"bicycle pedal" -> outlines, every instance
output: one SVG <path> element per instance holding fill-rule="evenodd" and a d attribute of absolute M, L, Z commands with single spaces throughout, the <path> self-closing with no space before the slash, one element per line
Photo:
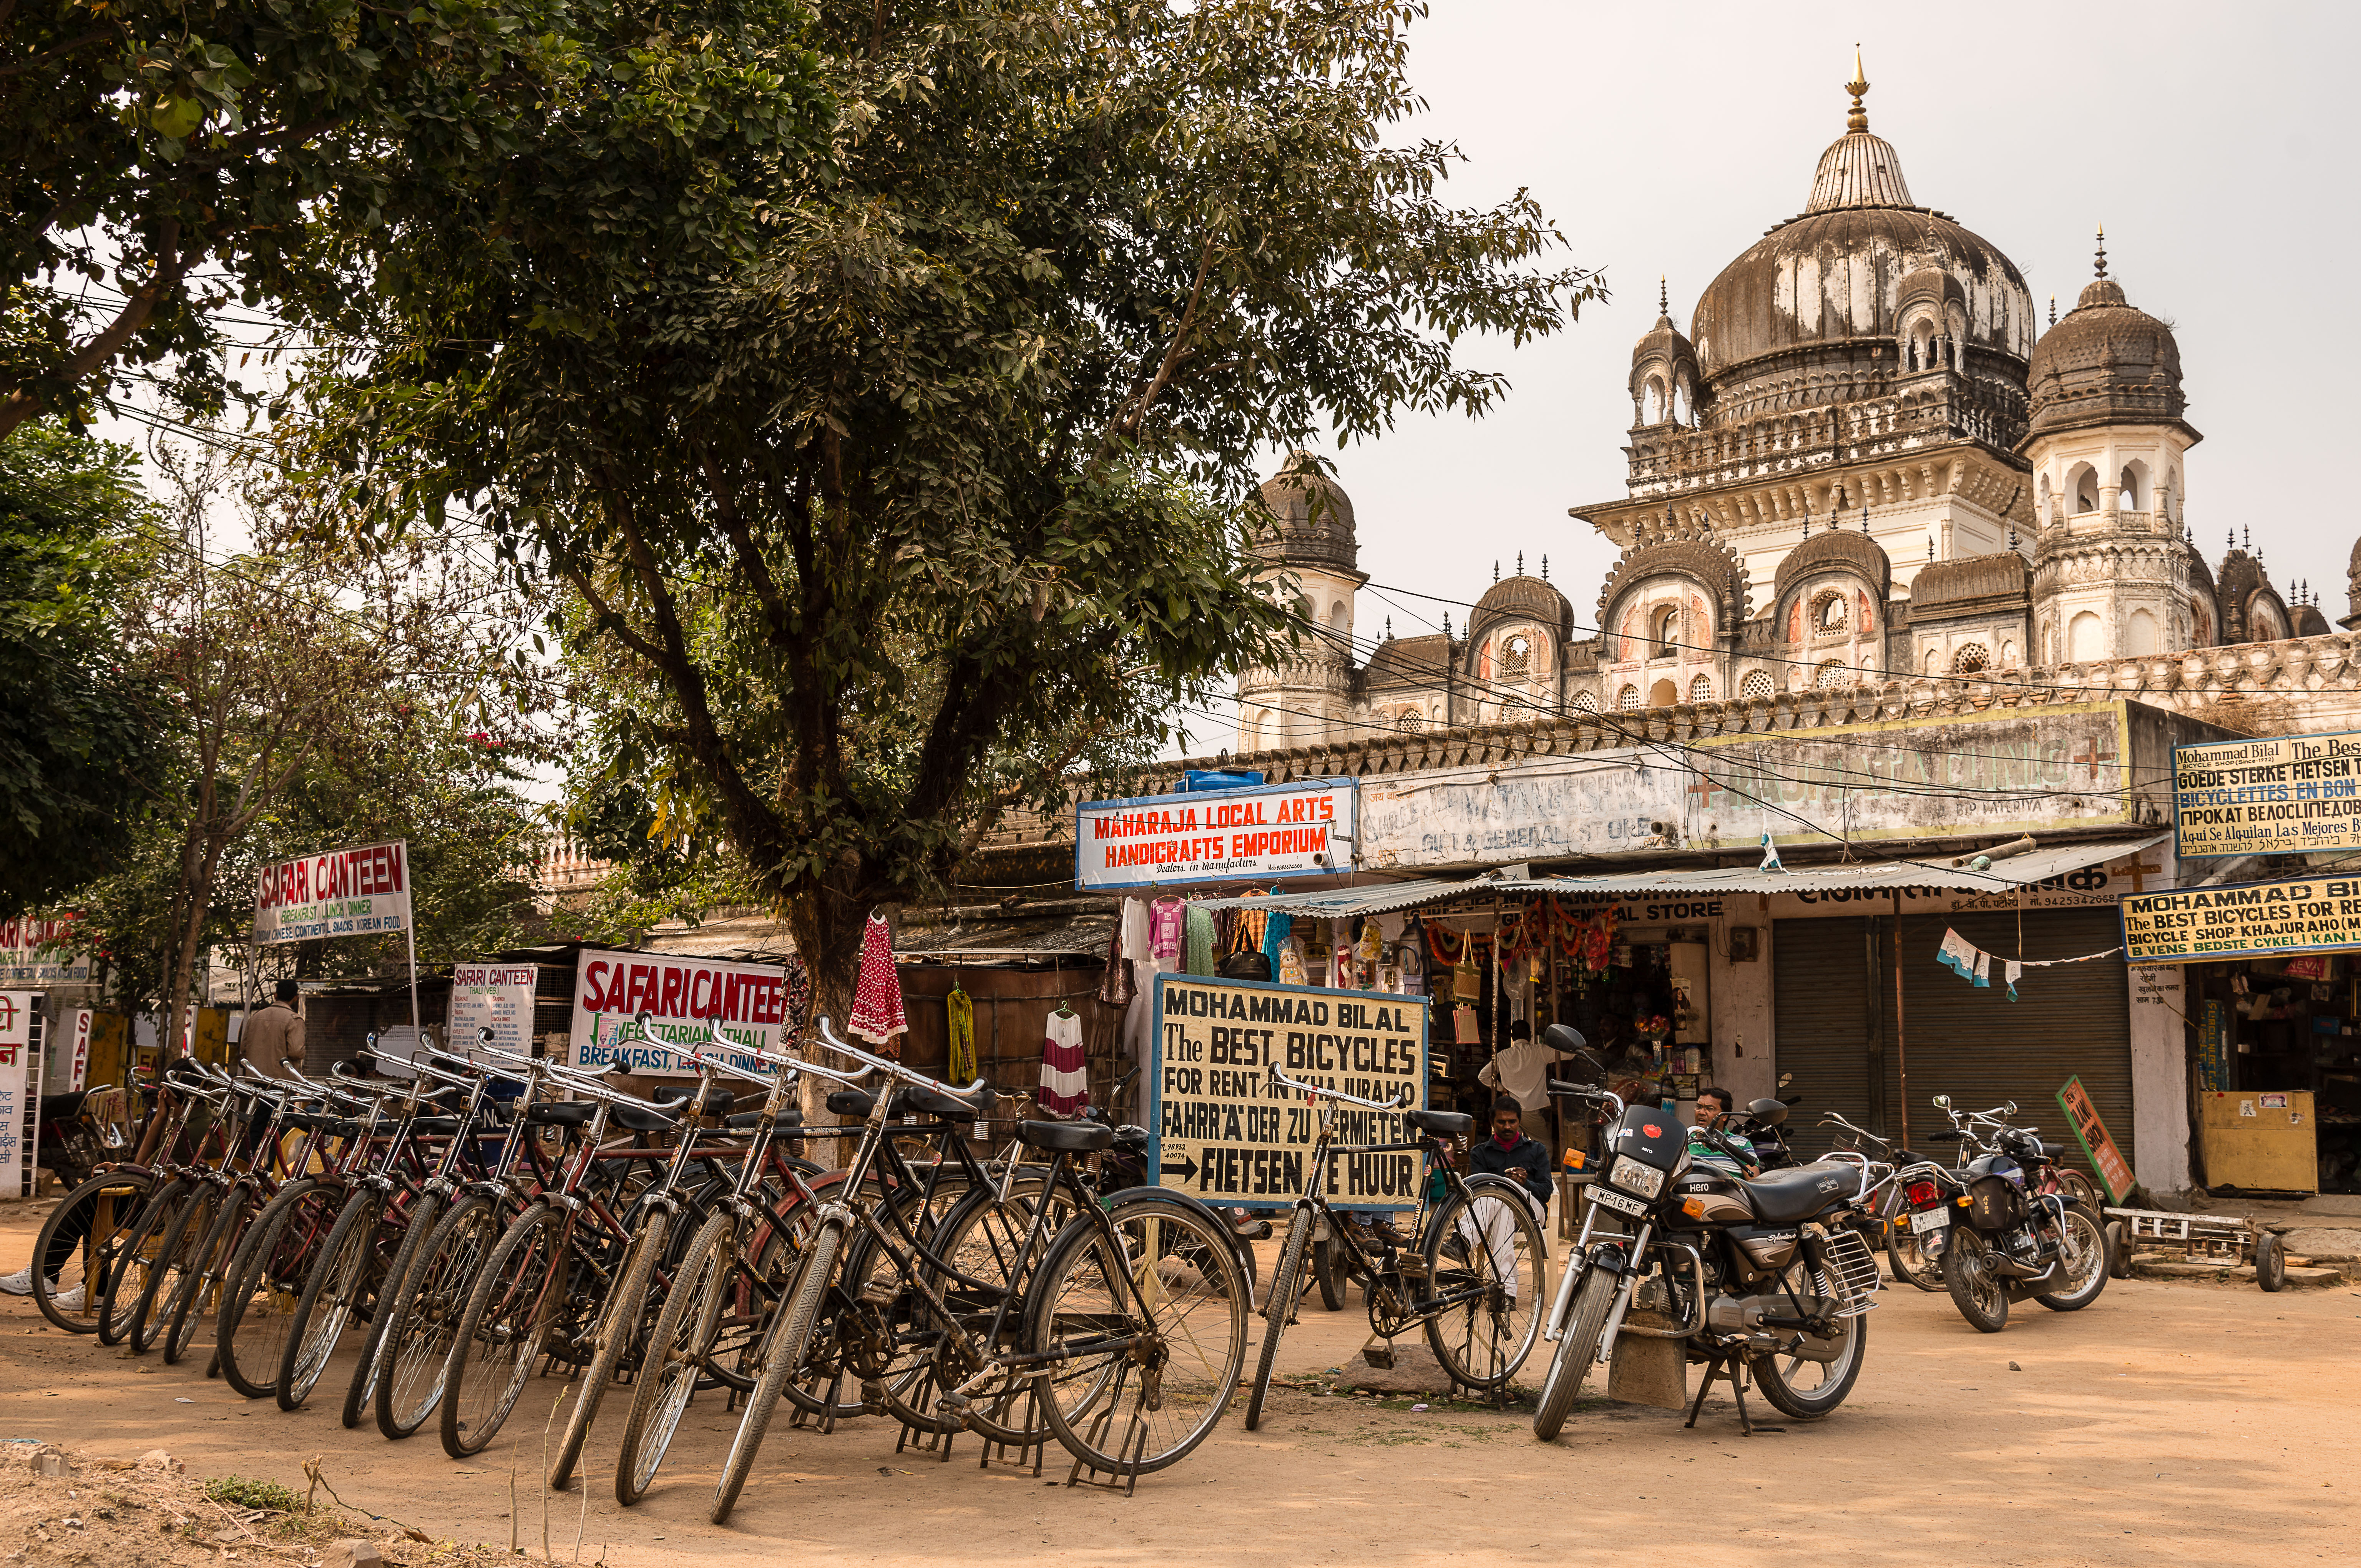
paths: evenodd
<path fill-rule="evenodd" d="M 1382 1369 L 1392 1369 L 1395 1365 L 1395 1355 L 1390 1344 L 1368 1344 L 1362 1348 L 1361 1354 L 1366 1364 L 1374 1368 Z"/>
<path fill-rule="evenodd" d="M 1427 1260 L 1422 1256 L 1405 1255 L 1398 1261 L 1399 1273 L 1407 1277 L 1425 1277 L 1430 1272 Z"/>
<path fill-rule="evenodd" d="M 863 1414 L 887 1414 L 887 1396 L 882 1382 L 873 1379 L 864 1379 L 861 1386 Z"/>

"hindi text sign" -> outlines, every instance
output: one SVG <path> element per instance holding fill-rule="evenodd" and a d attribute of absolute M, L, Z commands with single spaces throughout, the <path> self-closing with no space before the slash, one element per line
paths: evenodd
<path fill-rule="evenodd" d="M 1297 1091 L 1271 1095 L 1267 1069 L 1367 1099 L 1389 1100 L 1410 1088 L 1410 1108 L 1423 1107 L 1426 1083 L 1427 1002 L 1409 995 L 1158 975 L 1154 992 L 1156 1052 L 1149 1082 L 1150 1162 L 1159 1183 L 1218 1205 L 1277 1206 L 1290 1203 L 1304 1191 L 1317 1131 L 1313 1110 Z M 1416 1207 L 1422 1169 L 1417 1150 L 1334 1156 L 1326 1163 L 1325 1196 L 1335 1208 L 1402 1210 Z M 1415 1140 L 1401 1113 L 1338 1108 L 1333 1141 L 1342 1145 L 1398 1144 Z"/>
<path fill-rule="evenodd" d="M 0 992 L 0 1198 L 17 1198 L 22 1192 L 35 1135 L 34 1120 L 38 1093 L 38 1081 L 27 1081 L 32 1054 L 38 992 Z"/>
<path fill-rule="evenodd" d="M 327 938 L 401 933 L 410 929 L 413 915 L 405 842 L 399 841 L 324 852 L 265 865 L 258 877 L 253 938 L 259 944 L 277 944 Z"/>
<path fill-rule="evenodd" d="M 2344 949 L 2361 945 L 2361 877 L 2344 875 L 2123 895 L 2120 902 L 2126 962 L 2131 964 L 2205 961 Z"/>
<path fill-rule="evenodd" d="M 2361 732 L 2287 736 L 2177 747 L 2173 753 L 2177 840 L 2180 856 L 2198 858 L 2282 853 L 2343 852 L 2361 849 Z"/>
<path fill-rule="evenodd" d="M 2055 1095 L 2094 1171 L 2108 1189 L 2110 1202 L 2120 1203 L 2130 1190 L 2136 1179 L 2130 1168 L 2078 1078 L 2074 1076 Z"/>

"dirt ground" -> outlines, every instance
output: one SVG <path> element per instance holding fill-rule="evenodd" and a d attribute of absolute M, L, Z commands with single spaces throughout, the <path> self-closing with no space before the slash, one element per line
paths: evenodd
<path fill-rule="evenodd" d="M 974 1439 L 960 1439 L 949 1464 L 895 1450 L 895 1427 L 865 1418 L 826 1436 L 776 1427 L 730 1526 L 705 1523 L 708 1492 L 734 1422 L 717 1396 L 698 1397 L 652 1497 L 628 1511 L 611 1501 L 614 1430 L 602 1421 L 585 1461 L 590 1488 L 552 1497 L 533 1480 L 555 1382 L 535 1385 L 493 1450 L 470 1464 L 449 1462 L 429 1433 L 398 1445 L 338 1425 L 332 1397 L 289 1415 L 204 1378 L 203 1343 L 173 1369 L 53 1331 L 26 1299 L 0 1298 L 0 1438 L 60 1442 L 91 1464 L 169 1448 L 199 1477 L 232 1473 L 307 1489 L 303 1462 L 315 1456 L 345 1505 L 435 1538 L 508 1547 L 514 1466 L 518 1540 L 557 1559 L 637 1568 L 792 1558 L 812 1564 L 971 1563 L 1011 1558 L 1091 1566 L 1282 1556 L 1301 1562 L 1555 1561 L 1576 1550 L 1734 1553 L 1749 1563 L 2206 1564 L 2355 1559 L 2361 1550 L 2352 1370 L 2361 1364 L 2361 1292 L 2346 1287 L 2267 1296 L 2246 1286 L 2119 1279 L 2079 1315 L 2020 1305 L 2003 1335 L 1975 1333 L 1942 1296 L 1891 1290 L 1871 1319 L 1868 1362 L 1850 1401 L 1830 1420 L 1743 1438 L 1719 1388 L 1695 1431 L 1668 1412 L 1595 1401 L 1550 1445 L 1533 1442 L 1527 1414 L 1313 1392 L 1335 1367 L 1351 1382 L 1367 1329 L 1356 1295 L 1345 1313 L 1310 1308 L 1281 1345 L 1280 1370 L 1306 1385 L 1278 1393 L 1261 1432 L 1246 1433 L 1235 1413 L 1190 1460 L 1142 1482 L 1135 1497 L 1061 1485 L 1068 1462 L 1053 1445 L 1044 1480 L 1005 1467 L 979 1470 Z M 27 1261 L 41 1205 L 0 1204 L 0 1273 Z M 342 1390 L 350 1349 L 321 1385 Z"/>

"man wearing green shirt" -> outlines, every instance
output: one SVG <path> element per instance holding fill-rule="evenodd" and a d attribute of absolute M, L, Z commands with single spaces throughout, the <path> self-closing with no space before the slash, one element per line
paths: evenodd
<path fill-rule="evenodd" d="M 1699 1134 L 1711 1129 L 1716 1119 L 1730 1114 L 1735 1101 L 1730 1091 L 1718 1087 L 1707 1087 L 1698 1091 L 1687 1144 L 1693 1165 L 1707 1167 L 1729 1175 L 1750 1178 L 1759 1175 L 1761 1168 L 1751 1141 L 1732 1132 L 1720 1132 L 1719 1140 L 1744 1152 L 1742 1160 L 1730 1150 L 1700 1138 Z"/>

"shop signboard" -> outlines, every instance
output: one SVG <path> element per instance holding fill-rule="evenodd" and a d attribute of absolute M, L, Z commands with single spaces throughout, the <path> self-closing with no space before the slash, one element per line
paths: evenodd
<path fill-rule="evenodd" d="M 2180 856 L 2198 859 L 2280 853 L 2341 853 L 2361 849 L 2361 731 L 2290 736 L 2176 747 L 2173 755 L 2177 840 Z"/>
<path fill-rule="evenodd" d="M 2055 1096 L 2093 1169 L 2108 1190 L 2109 1202 L 2120 1204 L 2134 1184 L 2134 1175 L 2078 1077 L 2071 1077 Z"/>
<path fill-rule="evenodd" d="M 268 945 L 330 938 L 400 933 L 411 930 L 413 915 L 405 841 L 327 851 L 269 864 L 258 873 L 253 940 Z"/>
<path fill-rule="evenodd" d="M 91 955 L 73 950 L 75 918 L 69 916 L 54 919 L 15 917 L 0 921 L 0 983 L 45 987 L 54 984 L 87 983 L 91 977 Z"/>
<path fill-rule="evenodd" d="M 2120 901 L 2126 961 L 2131 964 L 2205 961 L 2345 950 L 2361 944 L 2361 877 L 2341 875 L 2213 887 L 2200 887 L 2127 895 Z"/>
<path fill-rule="evenodd" d="M 1271 1094 L 1267 1069 L 1274 1063 L 1286 1076 L 1370 1100 L 1389 1100 L 1408 1088 L 1411 1108 L 1425 1105 L 1428 1003 L 1424 998 L 1167 974 L 1157 977 L 1153 999 L 1156 1047 L 1148 1093 L 1149 1161 L 1160 1184 L 1214 1204 L 1272 1207 L 1291 1203 L 1304 1190 L 1316 1135 L 1315 1111 L 1297 1091 Z M 1402 1210 L 1416 1207 L 1422 1164 L 1418 1151 L 1336 1156 L 1327 1162 L 1325 1190 L 1329 1204 L 1341 1209 Z M 1338 1107 L 1334 1141 L 1345 1145 L 1409 1142 L 1411 1133 L 1401 1113 L 1375 1113 Z"/>
<path fill-rule="evenodd" d="M 33 1122 L 38 1107 L 38 1084 L 28 1079 L 37 1046 L 38 992 L 0 991 L 0 1199 L 21 1196 L 38 1134 Z"/>
<path fill-rule="evenodd" d="M 1683 831 L 1692 775 L 1677 756 L 1618 748 L 1510 767 L 1485 767 L 1408 776 L 1391 782 L 1364 781 L 1360 791 L 1364 868 L 1401 870 L 1543 861 L 1664 847 Z"/>
<path fill-rule="evenodd" d="M 704 1042 L 709 1025 L 725 1041 L 773 1052 L 785 1048 L 786 981 L 783 966 L 719 961 L 682 956 L 584 948 L 579 955 L 568 1057 L 574 1066 L 602 1071 L 620 1058 L 636 1073 L 651 1076 L 694 1076 L 676 1058 L 652 1044 L 617 1041 L 617 1035 L 643 1010 L 651 1014 L 650 1032 L 683 1045 Z M 772 1069 L 741 1050 L 725 1058 L 745 1070 L 767 1073 Z"/>
<path fill-rule="evenodd" d="M 1330 875 L 1355 869 L 1356 783 L 1348 777 L 1203 794 L 1183 794 L 1082 803 L 1076 808 L 1076 883 L 1084 889 L 1108 889 L 1235 881 L 1261 882 Z"/>
<path fill-rule="evenodd" d="M 2201 1085 L 2205 1091 L 2223 1091 L 2232 1087 L 2229 1079 L 2230 1033 L 2228 1007 L 2223 1000 L 2210 997 L 2202 1003 L 2199 1025 L 2199 1042 Z"/>
<path fill-rule="evenodd" d="M 528 964 L 517 966 L 456 965 L 454 969 L 445 1038 L 450 1050 L 478 1056 L 483 1028 L 492 1029 L 491 1046 L 520 1057 L 532 1055 L 537 966 Z"/>

